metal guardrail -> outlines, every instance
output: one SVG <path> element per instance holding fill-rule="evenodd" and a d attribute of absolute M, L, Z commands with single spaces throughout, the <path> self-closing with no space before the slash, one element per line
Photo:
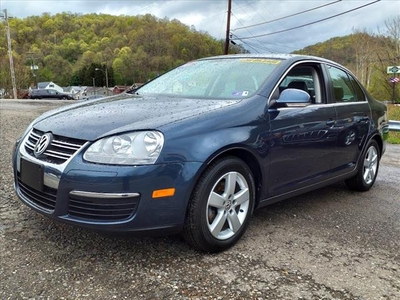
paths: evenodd
<path fill-rule="evenodd" d="M 389 131 L 395 131 L 400 132 L 400 121 L 389 120 Z"/>

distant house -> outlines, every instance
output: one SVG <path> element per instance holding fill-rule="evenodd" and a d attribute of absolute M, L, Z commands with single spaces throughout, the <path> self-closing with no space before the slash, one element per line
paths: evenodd
<path fill-rule="evenodd" d="M 113 89 L 113 94 L 116 95 L 114 94 L 119 94 L 130 88 L 132 86 L 115 86 Z"/>
<path fill-rule="evenodd" d="M 59 86 L 53 82 L 39 82 L 37 85 L 38 89 L 53 89 L 61 93 L 64 92 L 63 88 Z"/>
<path fill-rule="evenodd" d="M 88 86 L 69 86 L 65 88 L 64 89 L 64 93 L 70 94 L 72 96 L 76 99 L 78 100 L 85 96 L 86 91 L 87 87 Z"/>
<path fill-rule="evenodd" d="M 134 83 L 133 85 L 129 86 L 121 86 L 116 85 L 112 90 L 114 95 L 117 94 L 119 94 L 126 91 L 130 91 L 135 90 L 144 84 L 140 83 Z"/>
<path fill-rule="evenodd" d="M 107 88 L 103 87 L 90 87 L 88 86 L 85 91 L 84 94 L 84 96 L 99 95 L 106 96 L 110 93 L 107 93 Z"/>

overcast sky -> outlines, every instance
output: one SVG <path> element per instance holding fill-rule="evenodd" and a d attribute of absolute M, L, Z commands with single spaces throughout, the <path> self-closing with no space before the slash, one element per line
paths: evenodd
<path fill-rule="evenodd" d="M 375 3 L 376 0 L 244 0 L 232 0 L 231 32 L 236 42 L 244 46 L 253 53 L 262 52 L 277 52 L 288 53 L 306 46 L 325 41 L 333 37 L 351 34 L 356 30 L 366 30 L 372 33 L 385 32 L 384 21 L 400 15 L 400 0 L 381 0 Z M 189 26 L 193 26 L 198 30 L 208 32 L 211 36 L 221 39 L 225 39 L 226 29 L 228 0 L 199 0 L 117 1 L 91 0 L 85 1 L 66 0 L 60 1 L 48 0 L 43 1 L 29 0 L 0 0 L 0 10 L 7 9 L 9 15 L 19 18 L 35 15 L 42 15 L 45 11 L 53 15 L 60 12 L 68 12 L 84 14 L 89 13 L 120 15 L 140 15 L 149 13 L 161 18 L 177 19 Z M 242 27 L 254 25 L 260 23 L 266 23 L 262 25 L 240 29 Z M 301 27 L 294 30 L 285 31 L 293 27 Z M 308 26 L 302 26 L 309 23 L 316 23 Z M 284 18 L 293 14 L 298 14 L 292 17 Z M 358 9 L 357 8 L 369 4 L 371 5 Z M 325 6 L 318 9 L 313 9 L 320 6 Z M 311 11 L 303 13 L 306 9 Z M 319 22 L 322 18 L 327 20 Z M 281 31 L 286 32 L 272 34 Z"/>

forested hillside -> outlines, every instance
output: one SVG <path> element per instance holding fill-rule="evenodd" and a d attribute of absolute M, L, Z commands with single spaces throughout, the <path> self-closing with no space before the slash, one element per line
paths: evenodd
<path fill-rule="evenodd" d="M 390 77 L 400 77 L 400 75 L 387 74 L 387 66 L 400 66 L 400 17 L 386 21 L 385 34 L 376 35 L 368 33 L 364 31 L 355 31 L 354 34 L 342 37 L 336 37 L 324 42 L 309 46 L 294 53 L 320 56 L 335 61 L 345 66 L 352 71 L 375 98 L 382 100 L 391 100 L 393 92 L 393 84 L 389 82 Z M 396 102 L 400 102 L 400 84 L 396 84 L 397 96 Z"/>
<path fill-rule="evenodd" d="M 14 64 L 18 88 L 27 88 L 34 79 L 31 65 L 38 65 L 36 81 L 53 81 L 62 86 L 75 85 L 91 85 L 93 76 L 97 83 L 104 83 L 104 73 L 95 70 L 96 67 L 107 67 L 110 86 L 116 84 L 129 85 L 135 82 L 143 82 L 184 62 L 201 57 L 223 54 L 223 41 L 215 39 L 208 34 L 189 27 L 176 20 L 160 19 L 150 15 L 138 16 L 116 16 L 101 14 L 93 14 L 81 15 L 69 13 L 63 13 L 52 16 L 48 14 L 28 17 L 24 19 L 9 19 L 14 57 Z M 0 27 L 0 87 L 11 87 L 5 23 L 1 22 Z M 231 53 L 245 52 L 243 48 L 231 45 Z"/>
<path fill-rule="evenodd" d="M 9 20 L 11 34 L 17 89 L 24 89 L 29 87 L 31 83 L 43 81 L 53 81 L 62 86 L 75 85 L 92 85 L 94 77 L 97 86 L 105 85 L 105 68 L 108 72 L 109 85 L 130 85 L 135 82 L 144 82 L 153 77 L 187 61 L 202 57 L 222 54 L 224 41 L 215 39 L 209 34 L 184 25 L 179 20 L 160 19 L 151 15 L 135 16 L 116 16 L 101 14 L 91 14 L 83 15 L 68 13 L 52 15 L 46 13 L 41 16 L 33 16 L 22 19 L 15 18 Z M 390 75 L 386 73 L 387 67 L 400 65 L 400 17 L 387 21 L 382 34 L 371 34 L 364 31 L 355 31 L 352 35 L 333 38 L 325 42 L 306 47 L 295 53 L 320 56 L 339 62 L 351 70 L 377 99 L 388 100 L 392 98 L 393 86 L 389 81 Z M 11 89 L 11 85 L 5 23 L 0 22 L 0 88 Z M 247 52 L 239 45 L 230 45 L 230 53 Z M 37 70 L 30 70 L 33 65 L 38 66 Z M 397 94 L 400 103 L 400 90 Z M 400 84 L 396 84 L 399 91 Z"/>

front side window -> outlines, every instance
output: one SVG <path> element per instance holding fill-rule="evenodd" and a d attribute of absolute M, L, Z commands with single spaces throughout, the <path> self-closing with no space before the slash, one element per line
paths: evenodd
<path fill-rule="evenodd" d="M 301 64 L 293 68 L 279 84 L 279 92 L 282 93 L 286 89 L 298 89 L 307 92 L 310 96 L 310 100 L 311 104 L 318 104 L 323 103 L 321 92 L 320 81 L 318 73 L 318 69 L 316 65 L 305 65 Z"/>
<path fill-rule="evenodd" d="M 220 98 L 227 99 L 237 99 L 254 95 L 281 61 L 276 59 L 256 58 L 224 58 L 220 59 L 214 59 L 194 61 L 181 66 L 155 79 L 142 87 L 137 91 L 139 95 L 148 94 L 159 94 L 189 98 L 205 98 L 216 99 Z"/>
<path fill-rule="evenodd" d="M 365 99 L 364 95 L 361 89 L 356 81 L 344 71 L 340 69 L 330 66 L 327 67 L 327 68 L 331 78 L 332 90 L 334 102 L 340 103 L 343 102 L 355 102 L 364 101 Z"/>

